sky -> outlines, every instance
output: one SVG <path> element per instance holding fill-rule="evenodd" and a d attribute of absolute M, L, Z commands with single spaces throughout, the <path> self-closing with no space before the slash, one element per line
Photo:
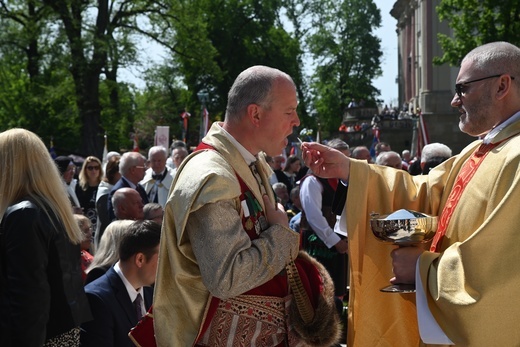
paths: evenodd
<path fill-rule="evenodd" d="M 380 97 L 385 104 L 397 106 L 398 100 L 398 88 L 396 80 L 398 74 L 397 49 L 397 34 L 396 32 L 397 20 L 390 15 L 390 12 L 395 2 L 394 0 L 374 0 L 374 2 L 379 8 L 381 12 L 382 22 L 382 27 L 375 31 L 375 35 L 381 39 L 381 46 L 383 54 L 381 60 L 382 64 L 381 67 L 383 74 L 382 76 L 374 80 L 374 86 L 381 91 Z"/>
<path fill-rule="evenodd" d="M 382 26 L 373 33 L 380 38 L 383 55 L 381 58 L 381 67 L 383 75 L 373 81 L 375 87 L 381 91 L 380 99 L 382 99 L 384 104 L 396 106 L 398 102 L 398 90 L 396 80 L 398 68 L 397 61 L 397 37 L 396 30 L 397 20 L 389 14 L 396 0 L 374 0 L 374 2 L 379 8 L 381 12 L 382 22 Z M 165 51 L 156 44 L 149 42 L 143 40 L 141 44 L 141 57 L 151 62 L 155 62 L 162 61 Z M 145 82 L 140 78 L 141 72 L 139 68 L 133 67 L 129 69 L 120 69 L 120 79 L 133 83 L 136 87 L 141 89 L 145 87 Z"/>

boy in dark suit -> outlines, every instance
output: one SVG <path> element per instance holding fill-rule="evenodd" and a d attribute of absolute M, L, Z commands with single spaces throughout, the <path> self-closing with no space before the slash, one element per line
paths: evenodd
<path fill-rule="evenodd" d="M 91 346 L 100 347 L 115 347 L 134 346 L 127 334 L 151 306 L 153 291 L 150 285 L 154 284 L 157 267 L 158 254 L 161 230 L 161 226 L 155 222 L 146 220 L 133 222 L 129 227 L 129 232 L 123 237 L 119 249 L 120 260 L 102 276 L 85 287 L 94 320 L 82 325 L 81 338 L 81 345 L 87 347 Z"/>

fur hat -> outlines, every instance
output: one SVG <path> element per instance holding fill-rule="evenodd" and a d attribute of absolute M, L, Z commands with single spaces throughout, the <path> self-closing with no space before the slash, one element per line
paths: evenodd
<path fill-rule="evenodd" d="M 293 329 L 293 333 L 306 343 L 306 346 L 321 347 L 328 347 L 338 344 L 342 333 L 342 326 L 334 299 L 334 284 L 328 272 L 323 265 L 304 251 L 300 251 L 296 260 L 290 263 L 286 268 L 293 297 L 289 309 L 289 322 Z"/>
<path fill-rule="evenodd" d="M 62 175 L 66 172 L 68 167 L 71 165 L 73 165 L 73 163 L 70 157 L 64 156 L 59 156 L 55 158 L 54 161 L 57 166 L 59 170 Z"/>

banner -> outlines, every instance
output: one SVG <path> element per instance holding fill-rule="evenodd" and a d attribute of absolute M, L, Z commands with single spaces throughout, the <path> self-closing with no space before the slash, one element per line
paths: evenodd
<path fill-rule="evenodd" d="M 104 138 L 104 146 L 102 158 L 102 163 L 105 168 L 108 161 L 107 154 L 108 156 L 107 139 L 107 135 L 105 131 Z"/>
<path fill-rule="evenodd" d="M 57 154 L 56 154 L 54 146 L 53 137 L 51 137 L 50 144 L 49 152 L 52 158 L 53 159 L 57 158 Z"/>
<path fill-rule="evenodd" d="M 169 148 L 169 126 L 158 126 L 156 127 L 155 136 L 155 145 L 158 146 L 163 146 L 167 151 Z"/>
<path fill-rule="evenodd" d="M 140 151 L 138 143 L 138 138 L 137 133 L 134 133 L 133 136 L 133 150 L 131 151 L 135 152 L 139 152 Z"/>
<path fill-rule="evenodd" d="M 180 116 L 183 121 L 183 132 L 182 136 L 184 144 L 185 143 L 187 143 L 188 131 L 188 123 L 189 119 L 191 116 L 191 114 L 186 111 L 184 111 Z"/>

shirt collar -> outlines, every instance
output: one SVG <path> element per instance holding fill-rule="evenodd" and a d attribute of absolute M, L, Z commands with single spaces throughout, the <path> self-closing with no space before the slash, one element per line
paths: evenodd
<path fill-rule="evenodd" d="M 131 188 L 136 189 L 137 185 L 134 184 L 123 176 L 122 179 L 128 183 Z"/>
<path fill-rule="evenodd" d="M 520 118 L 520 111 L 519 111 L 500 124 L 495 127 L 487 134 L 486 135 L 483 140 L 483 143 L 486 144 L 492 143 L 494 138 L 505 128 L 511 124 L 519 120 Z"/>
<path fill-rule="evenodd" d="M 230 134 L 223 128 L 218 124 L 217 124 L 221 129 L 223 133 L 234 146 L 235 146 L 246 162 L 248 166 L 257 160 L 257 158 L 244 147 Z"/>
<path fill-rule="evenodd" d="M 139 293 L 140 294 L 144 301 L 144 294 L 143 287 L 141 287 L 137 290 L 133 287 L 131 283 L 127 280 L 122 271 L 119 265 L 119 260 L 114 266 L 115 271 L 119 276 L 124 284 L 130 298 L 131 302 L 135 302 L 134 301 Z"/>

